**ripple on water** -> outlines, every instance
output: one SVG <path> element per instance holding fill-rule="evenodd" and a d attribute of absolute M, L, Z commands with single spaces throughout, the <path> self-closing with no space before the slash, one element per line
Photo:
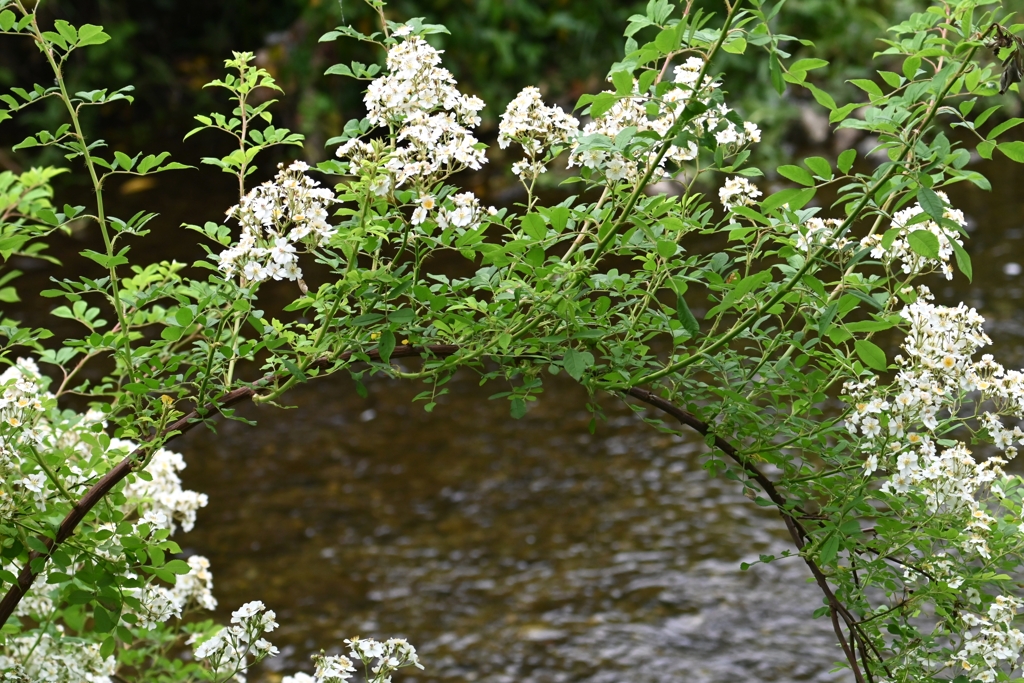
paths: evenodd
<path fill-rule="evenodd" d="M 608 419 L 592 437 L 586 430 L 590 415 L 578 409 L 588 398 L 570 383 L 551 381 L 536 407 L 522 421 L 510 421 L 504 401 L 484 401 L 472 380 L 457 380 L 432 417 L 408 402 L 419 387 L 371 381 L 369 399 L 361 400 L 347 387 L 316 385 L 297 397 L 301 410 L 252 412 L 261 426 L 223 425 L 217 438 L 195 433 L 188 438 L 187 484 L 209 493 L 212 501 L 196 531 L 181 540 L 214 561 L 217 594 L 226 613 L 243 601 L 260 598 L 278 611 L 282 627 L 273 641 L 284 649 L 263 675 L 270 680 L 297 668 L 308 669 L 308 654 L 352 636 L 407 636 L 419 649 L 428 670 L 416 674 L 421 681 L 617 682 L 628 676 L 631 681 L 841 680 L 827 673 L 840 654 L 828 621 L 808 619 L 821 600 L 796 558 L 739 572 L 739 561 L 786 548 L 783 527 L 774 515 L 752 505 L 732 482 L 706 476 L 702 442 L 660 434 L 623 406 L 607 401 Z"/>

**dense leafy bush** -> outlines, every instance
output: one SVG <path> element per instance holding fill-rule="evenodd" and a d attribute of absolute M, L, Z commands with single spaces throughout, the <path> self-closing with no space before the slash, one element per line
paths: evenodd
<path fill-rule="evenodd" d="M 208 562 L 197 555 L 183 560 L 173 532 L 190 529 L 205 497 L 181 488 L 182 457 L 166 448 L 179 435 L 233 414 L 241 400 L 276 405 L 294 386 L 332 375 L 379 373 L 425 384 L 418 398 L 429 413 L 455 372 L 476 372 L 520 418 L 541 393 L 545 376 L 566 373 L 589 391 L 595 423 L 608 396 L 626 401 L 659 430 L 696 429 L 708 444 L 707 471 L 734 480 L 757 504 L 776 509 L 824 598 L 816 616 L 827 616 L 857 681 L 1004 680 L 1017 668 L 1024 638 L 1013 622 L 1022 603 L 1012 576 L 1021 565 L 1023 481 L 1001 469 L 1024 439 L 1024 375 L 976 353 L 990 343 L 973 308 L 936 306 L 921 276 L 972 277 L 963 217 L 942 190 L 963 180 L 987 188 L 988 180 L 969 167 L 972 152 L 1024 160 L 1024 143 L 999 140 L 1020 118 L 995 125 L 986 98 L 1018 86 L 1024 47 L 996 1 L 967 0 L 914 15 L 887 34 L 887 69 L 853 83 L 867 99 L 840 106 L 808 77 L 829 64 L 821 58 L 787 59 L 768 23 L 783 6 L 728 4 L 723 17 L 654 0 L 629 20 L 624 58 L 611 67 L 608 91 L 581 96 L 574 115 L 525 88 L 500 117 L 498 145 L 524 154 L 512 168 L 527 196 L 514 210 L 489 208 L 453 182 L 488 161 L 475 133 L 483 100 L 462 91 L 427 37 L 445 33 L 439 24 L 390 21 L 380 0 L 369 2 L 381 21 L 374 33 L 343 24 L 323 40 L 353 39 L 387 57 L 332 67 L 329 72 L 365 80 L 365 114 L 327 144 L 337 157 L 315 169 L 293 161 L 259 184 L 257 158 L 272 146 L 301 144 L 301 137 L 272 123 L 274 79 L 244 52 L 227 61 L 228 74 L 210 84 L 232 102 L 226 111 L 197 116 L 196 134 L 226 133 L 235 151 L 204 161 L 237 178 L 239 198 L 225 222 L 183 226 L 210 254 L 197 264 L 139 262 L 132 253 L 153 214 L 115 217 L 103 188 L 110 178 L 185 169 L 162 154 L 111 153 L 82 128 L 83 110 L 132 97 L 127 89 L 68 90 L 64 68 L 71 53 L 109 39 L 99 25 L 39 22 L 38 5 L 0 1 L 0 32 L 35 43 L 56 79 L 3 95 L 6 119 L 47 99 L 64 106 L 66 122 L 25 139 L 18 148 L 54 147 L 93 185 L 95 200 L 88 208 L 56 202 L 49 184 L 53 169 L 0 176 L 6 202 L 0 253 L 40 257 L 47 236 L 77 219 L 93 221 L 103 237 L 104 250 L 82 252 L 103 274 L 71 274 L 37 295 L 54 301 L 53 315 L 80 324 L 81 335 L 64 338 L 5 319 L 0 434 L 0 539 L 4 680 L 228 680 L 276 650 L 267 638 L 277 619 L 259 600 L 240 606 L 227 627 L 184 617 L 214 606 Z M 714 68 L 721 54 L 743 55 L 757 50 L 774 87 L 807 90 L 839 127 L 866 131 L 878 139 L 873 163 L 852 150 L 775 169 L 795 186 L 764 196 L 749 158 L 762 132 L 732 109 Z M 350 640 L 350 658 L 317 656 L 315 676 L 296 674 L 291 680 L 347 680 L 360 659 L 375 681 L 419 660 L 405 641 Z M 535 184 L 548 171 L 578 193 L 555 205 L 540 200 Z M 292 301 L 278 316 L 262 311 L 260 296 L 285 287 Z M 438 269 L 439 252 L 459 253 L 472 272 L 468 277 Z M 902 353 L 890 359 L 875 337 L 903 333 Z M 699 235 L 718 235 L 719 252 L 693 249 Z M 826 186 L 839 196 L 830 208 L 815 203 Z M 656 181 L 674 185 L 675 195 L 649 192 Z M 718 181 L 717 197 L 703 194 L 705 176 Z M 690 302 L 711 302 L 698 319 Z"/>

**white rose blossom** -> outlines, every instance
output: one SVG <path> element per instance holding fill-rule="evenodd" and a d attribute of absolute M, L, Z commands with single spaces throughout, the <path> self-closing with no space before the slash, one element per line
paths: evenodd
<path fill-rule="evenodd" d="M 538 88 L 531 86 L 522 90 L 509 104 L 501 116 L 498 141 L 500 148 L 505 149 L 515 142 L 522 147 L 527 158 L 513 165 L 512 170 L 515 175 L 527 181 L 534 179 L 546 171 L 545 156 L 553 147 L 567 144 L 576 139 L 579 131 L 579 123 L 577 119 L 567 114 L 558 106 L 549 107 L 544 104 Z"/>

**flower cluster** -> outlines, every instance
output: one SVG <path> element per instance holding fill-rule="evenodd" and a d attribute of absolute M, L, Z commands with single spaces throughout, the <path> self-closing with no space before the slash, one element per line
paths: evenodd
<path fill-rule="evenodd" d="M 47 485 L 46 474 L 37 467 L 30 467 L 28 472 L 23 464 L 26 449 L 41 446 L 44 431 L 48 433 L 44 402 L 49 403 L 53 400 L 43 389 L 39 369 L 31 359 L 18 359 L 17 363 L 0 374 L 0 453 L 0 481 L 8 482 L 8 486 L 0 486 L 0 523 L 10 519 L 20 507 L 30 499 L 37 509 L 45 509 L 48 496 L 52 494 Z"/>
<path fill-rule="evenodd" d="M 885 265 L 899 264 L 905 274 L 923 274 L 938 271 L 942 272 L 947 280 L 952 280 L 953 270 L 950 260 L 954 253 L 953 243 L 962 247 L 963 242 L 957 230 L 944 227 L 933 220 L 920 220 L 924 210 L 919 203 L 895 213 L 889 231 L 882 235 L 873 234 L 863 238 L 861 245 L 871 249 L 872 258 L 880 259 Z M 938 258 L 930 258 L 915 251 L 910 244 L 910 234 L 921 230 L 926 231 L 935 237 L 938 243 Z M 966 227 L 966 220 L 962 211 L 951 207 L 947 195 L 941 191 L 936 193 L 943 203 L 943 217 L 962 227 Z"/>
<path fill-rule="evenodd" d="M 791 236 L 795 237 L 795 247 L 804 253 L 809 254 L 822 247 L 835 252 L 843 251 L 854 244 L 847 236 L 838 236 L 837 232 L 843 223 L 841 219 L 812 217 L 801 223 L 788 225 L 787 227 Z"/>
<path fill-rule="evenodd" d="M 705 62 L 699 57 L 691 57 L 674 70 L 674 89 L 669 90 L 659 101 L 650 98 L 647 93 L 640 93 L 635 80 L 631 96 L 619 99 L 612 108 L 583 127 L 579 140 L 598 135 L 613 139 L 624 130 L 634 128 L 637 133 L 653 131 L 663 138 L 673 128 L 686 105 L 695 99 L 708 106 L 713 92 L 719 85 L 714 79 L 707 75 L 698 83 Z M 739 127 L 727 117 L 732 112 L 724 103 L 711 106 L 686 124 L 684 131 L 689 133 L 691 139 L 682 144 L 673 143 L 658 165 L 663 172 L 666 161 L 678 164 L 695 159 L 698 154 L 697 139 L 709 133 L 729 155 L 738 152 L 746 145 L 760 141 L 760 129 L 749 121 Z M 635 179 L 642 170 L 637 161 L 648 164 L 653 163 L 658 153 L 654 148 L 632 159 L 618 151 L 591 147 L 581 148 L 581 143 L 577 142 L 570 157 L 570 166 L 578 165 L 602 171 L 607 180 L 614 182 L 626 179 Z M 653 103 L 659 108 L 656 116 L 650 116 L 646 105 Z"/>
<path fill-rule="evenodd" d="M 448 175 L 466 168 L 478 170 L 486 160 L 482 146 L 469 129 L 480 125 L 479 111 L 485 103 L 477 97 L 462 94 L 450 72 L 441 66 L 441 53 L 419 36 L 413 35 L 390 46 L 386 61 L 388 72 L 372 81 L 364 97 L 369 121 L 376 126 L 386 126 L 397 131 L 397 145 L 382 166 L 365 162 L 372 154 L 372 146 L 360 141 L 350 141 L 337 150 L 337 156 L 350 159 L 354 174 L 365 176 L 372 192 L 382 195 L 411 181 L 427 186 Z"/>
<path fill-rule="evenodd" d="M 478 199 L 472 192 L 464 192 L 452 196 L 443 202 L 438 202 L 434 196 L 427 194 L 420 196 L 417 202 L 418 206 L 413 212 L 411 219 L 412 225 L 420 225 L 429 220 L 433 221 L 443 229 L 453 226 L 460 229 L 470 229 L 480 224 L 485 214 L 494 215 L 497 210 L 493 207 L 482 208 Z"/>
<path fill-rule="evenodd" d="M 965 634 L 965 641 L 962 649 L 948 665 L 959 665 L 964 671 L 969 673 L 969 679 L 984 683 L 991 683 L 998 679 L 998 668 L 1003 662 L 1016 663 L 1024 649 L 1024 633 L 1011 626 L 1014 618 L 1024 603 L 1013 597 L 1002 595 L 996 597 L 984 617 L 969 613 L 964 614 L 963 621 L 973 630 Z M 975 665 L 981 661 L 987 669 L 981 670 Z"/>
<path fill-rule="evenodd" d="M 157 623 L 165 622 L 172 617 L 181 618 L 184 610 L 190 607 L 212 610 L 216 608 L 217 602 L 212 593 L 212 576 L 209 560 L 202 556 L 195 555 L 188 558 L 189 573 L 177 576 L 174 586 L 168 587 L 150 583 L 143 589 L 133 592 L 143 606 L 138 615 L 140 624 L 153 629 Z"/>
<path fill-rule="evenodd" d="M 1024 418 L 1024 372 L 1003 369 L 988 353 L 976 362 L 972 356 L 980 348 L 991 343 L 982 326 L 985 320 L 973 308 L 934 306 L 930 292 L 922 286 L 915 301 L 904 308 L 900 315 L 910 324 L 902 354 L 895 359 L 899 370 L 891 389 L 880 389 L 875 378 L 845 385 L 852 406 L 846 425 L 864 454 L 864 471 L 869 475 L 881 468 L 888 475 L 880 490 L 891 496 L 923 498 L 926 515 L 943 515 L 959 533 L 952 541 L 962 564 L 993 559 L 990 542 L 1003 524 L 996 509 L 1002 499 L 1003 464 L 1018 453 L 1015 445 L 1024 444 L 1024 430 L 1004 426 L 1002 417 Z M 987 619 L 966 614 L 962 618 L 966 627 L 981 629 L 966 639 L 954 659 L 975 680 L 995 681 L 997 662 L 1018 660 L 1024 637 L 1007 626 L 1020 604 L 1012 598 L 998 596 Z M 941 438 L 955 424 L 966 424 L 970 419 L 977 422 L 977 434 L 995 444 L 1006 456 L 977 461 L 966 444 Z M 956 590 L 964 581 L 948 558 L 928 565 L 933 575 Z M 920 578 L 907 574 L 908 584 Z M 970 670 L 983 664 L 988 671 Z"/>
<path fill-rule="evenodd" d="M 567 114 L 558 106 L 549 107 L 544 104 L 538 88 L 531 86 L 523 89 L 509 104 L 501 116 L 498 141 L 500 147 L 504 149 L 514 142 L 522 145 L 526 158 L 512 165 L 513 174 L 530 181 L 546 171 L 545 156 L 551 148 L 572 142 L 579 133 L 579 123 L 577 119 Z"/>
<path fill-rule="evenodd" d="M 113 683 L 117 666 L 113 656 L 101 656 L 99 643 L 65 636 L 61 627 L 57 627 L 53 631 L 7 639 L 0 653 L 0 681 L 7 683 Z"/>
<path fill-rule="evenodd" d="M 756 198 L 762 194 L 760 190 L 746 178 L 737 176 L 729 179 L 724 184 L 719 190 L 719 198 L 727 212 L 739 206 L 753 206 L 756 202 Z"/>
<path fill-rule="evenodd" d="M 243 605 L 232 613 L 231 626 L 222 628 L 200 643 L 194 650 L 194 655 L 197 660 L 203 660 L 214 674 L 221 676 L 225 675 L 243 683 L 248 667 L 268 656 L 275 656 L 279 650 L 261 635 L 271 632 L 278 626 L 275 612 L 267 609 L 261 601 L 252 601 Z M 250 655 L 254 661 L 249 661 Z"/>
<path fill-rule="evenodd" d="M 322 653 L 312 656 L 315 666 L 315 675 L 300 673 L 283 677 L 282 683 L 346 683 L 356 671 L 352 661 L 359 661 L 364 665 L 366 672 L 365 680 L 369 683 L 391 683 L 391 673 L 399 669 L 414 666 L 422 670 L 415 648 L 404 639 L 394 638 L 381 642 L 371 639 L 361 639 L 357 637 L 344 640 L 349 647 L 349 656 L 339 655 L 329 656 Z"/>
<path fill-rule="evenodd" d="M 16 515 L 32 509 L 59 518 L 66 513 L 65 494 L 79 495 L 136 446 L 132 442 L 98 437 L 106 423 L 98 410 L 80 414 L 50 410 L 56 399 L 46 388 L 47 381 L 33 360 L 22 358 L 0 375 L 0 411 L 5 416 L 0 431 L 0 525 L 8 523 Z M 185 465 L 182 455 L 159 448 L 148 461 L 146 480 L 136 473 L 129 476 L 118 513 L 131 522 L 121 526 L 110 523 L 97 528 L 105 533 L 92 545 L 90 562 L 100 557 L 118 567 L 125 582 L 126 610 L 135 613 L 141 625 L 152 627 L 193 606 L 209 610 L 215 606 L 208 560 L 199 556 L 189 557 L 190 573 L 178 577 L 174 587 L 144 582 L 137 574 L 124 570 L 125 535 L 148 539 L 160 532 L 157 541 L 180 527 L 187 531 L 193 527 L 197 509 L 207 504 L 206 495 L 183 489 L 178 473 Z M 32 681 L 108 681 L 113 659 L 99 657 L 97 649 L 77 639 L 64 637 L 59 628 L 43 628 L 24 636 L 29 646 L 10 645 L 0 659 L 0 670 L 21 671 Z M 44 570 L 17 607 L 16 615 L 41 624 L 53 611 L 55 597 L 61 589 Z M 44 468 L 40 454 L 60 454 L 60 465 Z M 20 568 L 9 564 L 3 569 L 16 573 Z"/>
<path fill-rule="evenodd" d="M 164 449 L 159 449 L 152 456 L 145 471 L 152 477 L 148 481 L 137 477 L 128 483 L 124 492 L 129 498 L 139 501 L 146 514 L 151 526 L 170 529 L 172 533 L 176 530 L 176 522 L 180 523 L 183 531 L 188 532 L 194 527 L 197 510 L 207 505 L 208 499 L 206 494 L 183 489 L 181 480 L 177 473 L 187 467 L 181 454 Z M 118 439 L 111 439 L 112 448 L 126 448 L 130 451 L 135 449 L 135 443 Z"/>
<path fill-rule="evenodd" d="M 242 230 L 238 243 L 220 254 L 219 269 L 228 276 L 240 275 L 247 282 L 259 282 L 271 279 L 301 280 L 302 272 L 298 265 L 298 252 L 311 250 L 335 233 L 335 228 L 327 223 L 327 208 L 336 201 L 334 193 L 328 189 L 319 187 L 319 183 L 303 173 L 310 167 L 303 162 L 294 162 L 285 169 L 282 165 L 274 180 L 266 182 L 250 191 L 239 203 L 228 210 L 226 215 L 239 221 Z"/>

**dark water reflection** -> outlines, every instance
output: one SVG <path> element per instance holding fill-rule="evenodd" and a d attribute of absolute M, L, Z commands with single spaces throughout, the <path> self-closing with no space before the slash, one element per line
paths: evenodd
<path fill-rule="evenodd" d="M 309 670 L 308 655 L 322 648 L 336 651 L 345 637 L 405 635 L 418 647 L 427 668 L 419 680 L 512 682 L 727 681 L 849 680 L 828 670 L 841 655 L 827 621 L 808 618 L 822 600 L 797 559 L 739 572 L 739 562 L 789 547 L 779 519 L 748 502 L 732 483 L 706 476 L 702 441 L 660 434 L 621 404 L 603 398 L 609 419 L 590 436 L 585 394 L 574 384 L 549 378 L 542 398 L 522 421 L 509 420 L 507 402 L 485 400 L 492 391 L 468 375 L 456 379 L 431 416 L 410 401 L 422 387 L 371 378 L 365 400 L 345 378 L 310 384 L 290 396 L 297 410 L 246 409 L 259 427 L 224 422 L 217 435 L 196 432 L 174 445 L 187 459 L 186 484 L 211 496 L 195 531 L 178 539 L 190 551 L 211 557 L 221 618 L 246 600 L 262 599 L 279 614 L 282 626 L 273 639 L 283 652 L 256 676 L 272 681 L 297 669 Z M 962 185 L 950 194 L 971 222 L 975 283 L 935 281 L 932 287 L 943 304 L 965 300 L 986 315 L 997 359 L 1011 367 L 1024 367 L 1024 275 L 1024 207 L 1021 202 L 1024 170 L 1014 163 L 974 167 L 993 177 L 993 194 Z M 210 216 L 195 215 L 195 206 L 158 205 L 187 194 L 157 190 L 162 202 L 144 194 L 120 198 L 123 216 L 148 206 L 169 214 L 151 238 L 160 257 L 189 261 L 199 256 L 192 237 L 172 225 L 217 218 L 232 200 L 228 182 L 221 193 L 215 179 L 197 202 Z M 32 325 L 54 324 L 47 304 L 16 312 Z M 29 273 L 21 286 L 38 290 L 57 271 L 45 268 Z M 66 239 L 57 249 L 66 262 L 95 236 L 84 235 L 85 243 Z"/>
<path fill-rule="evenodd" d="M 198 433 L 180 447 L 189 454 L 188 483 L 212 493 L 201 527 L 186 537 L 193 550 L 208 554 L 217 570 L 217 594 L 226 609 L 258 596 L 278 609 L 282 628 L 274 643 L 291 645 L 274 669 L 301 667 L 307 654 L 353 635 L 405 634 L 422 650 L 428 680 L 548 681 L 689 680 L 832 680 L 825 674 L 838 654 L 828 623 L 806 618 L 820 601 L 796 559 L 739 573 L 738 562 L 785 546 L 777 516 L 754 507 L 730 481 L 710 479 L 701 467 L 703 443 L 658 433 L 624 406 L 609 403 L 609 419 L 593 437 L 587 431 L 586 394 L 568 382 L 551 382 L 536 408 L 518 422 L 507 419 L 507 402 L 484 400 L 488 392 L 467 377 L 455 382 L 432 416 L 410 401 L 420 387 L 382 380 L 371 384 L 369 399 L 359 399 L 348 382 L 315 385 L 296 398 L 300 409 L 289 412 L 251 411 L 262 422 L 257 432 L 240 424 L 224 425 L 219 437 Z"/>

